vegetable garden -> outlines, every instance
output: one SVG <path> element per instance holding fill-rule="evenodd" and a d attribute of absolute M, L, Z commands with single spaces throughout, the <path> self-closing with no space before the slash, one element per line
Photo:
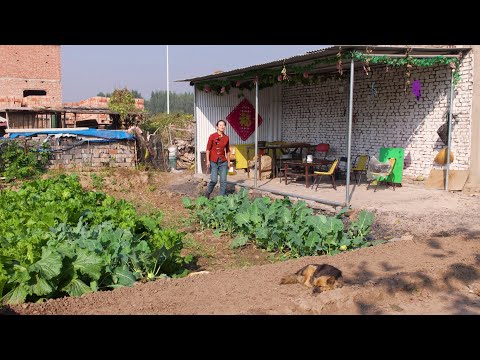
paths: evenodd
<path fill-rule="evenodd" d="M 15 304 L 27 302 L 41 302 L 48 299 L 66 296 L 80 296 L 86 293 L 133 285 L 136 281 L 145 282 L 164 277 L 185 277 L 197 260 L 195 255 L 182 253 L 185 248 L 185 233 L 176 226 L 168 227 L 162 226 L 163 213 L 154 205 L 146 214 L 140 214 L 133 203 L 118 199 L 102 192 L 101 175 L 90 174 L 94 191 L 84 190 L 76 174 L 61 174 L 24 182 L 17 190 L 5 189 L 0 192 L 0 299 L 3 304 Z M 203 230 L 210 228 L 215 236 L 225 235 L 232 240 L 229 248 L 240 250 L 249 244 L 285 259 L 311 255 L 333 255 L 339 252 L 361 248 L 375 244 L 369 236 L 374 215 L 363 210 L 354 221 L 349 222 L 344 215 L 347 209 L 343 209 L 335 216 L 318 215 L 302 201 L 292 202 L 288 198 L 273 200 L 268 197 L 250 198 L 245 190 L 233 194 L 209 200 L 202 196 L 194 199 L 185 197 L 181 200 L 191 216 L 178 222 L 193 222 Z M 13 142 L 1 144 L 0 171 L 5 181 L 17 186 L 14 180 L 34 178 L 42 173 L 47 160 L 47 149 L 26 149 Z"/>

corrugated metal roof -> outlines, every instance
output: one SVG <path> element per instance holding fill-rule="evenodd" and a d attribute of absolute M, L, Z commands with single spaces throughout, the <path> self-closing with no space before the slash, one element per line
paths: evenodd
<path fill-rule="evenodd" d="M 219 73 L 206 75 L 188 79 L 180 80 L 175 80 L 175 82 L 184 82 L 188 81 L 192 84 L 198 82 L 206 80 L 226 78 L 242 74 L 249 71 L 280 67 L 284 65 L 298 64 L 303 63 L 307 64 L 316 59 L 336 55 L 340 49 L 344 52 L 356 50 L 362 52 L 368 47 L 376 54 L 387 55 L 400 55 L 404 54 L 408 47 L 403 45 L 398 46 L 394 45 L 387 46 L 381 45 L 335 45 L 301 54 L 278 60 L 267 63 L 259 64 Z M 467 47 L 444 48 L 424 47 L 416 47 L 412 46 L 410 54 L 419 56 L 424 55 L 455 55 L 461 52 L 465 52 L 472 49 Z M 336 65 L 327 64 L 323 66 L 318 66 L 318 72 L 328 72 L 336 70 Z M 351 65 L 344 63 L 342 67 L 346 68 Z"/>

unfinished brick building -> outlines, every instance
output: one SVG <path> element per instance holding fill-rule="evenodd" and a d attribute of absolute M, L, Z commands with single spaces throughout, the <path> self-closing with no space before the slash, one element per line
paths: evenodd
<path fill-rule="evenodd" d="M 0 125 L 0 136 L 4 127 L 13 127 L 19 124 L 30 124 L 29 127 L 56 127 L 57 121 L 60 117 L 60 113 L 38 113 L 25 111 L 8 114 L 7 109 L 16 108 L 57 108 L 62 106 L 61 57 L 61 45 L 0 45 L 0 92 L 0 117 L 2 117 Z"/>
<path fill-rule="evenodd" d="M 117 114 L 107 108 L 108 98 L 93 98 L 77 103 L 64 104 L 62 100 L 61 61 L 61 45 L 0 45 L 0 137 L 7 133 L 6 137 L 19 140 L 26 149 L 31 147 L 39 148 L 47 141 L 52 151 L 48 167 L 53 168 L 95 168 L 104 166 L 121 167 L 129 167 L 135 164 L 135 139 L 132 135 L 108 131 L 103 132 L 91 129 L 69 129 L 68 134 L 60 128 L 73 128 L 78 126 L 103 127 L 114 125 L 114 129 L 120 127 Z M 136 102 L 137 108 L 143 109 L 143 100 Z M 117 122 L 112 124 L 112 118 Z"/>
<path fill-rule="evenodd" d="M 33 106 L 42 106 L 57 107 L 62 106 L 61 58 L 61 49 L 60 45 L 0 45 L 0 108 L 22 106 L 26 107 Z"/>
<path fill-rule="evenodd" d="M 5 132 L 5 128 L 56 128 L 75 127 L 79 126 L 97 128 L 118 128 L 115 124 L 115 113 L 108 109 L 108 98 L 94 97 L 74 103 L 63 103 L 62 98 L 61 65 L 61 45 L 0 45 L 0 137 Z M 144 110 L 144 99 L 135 99 L 135 105 L 138 110 Z"/>

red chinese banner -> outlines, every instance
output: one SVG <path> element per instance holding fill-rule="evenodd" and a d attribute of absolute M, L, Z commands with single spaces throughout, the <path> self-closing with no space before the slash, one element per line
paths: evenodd
<path fill-rule="evenodd" d="M 245 98 L 244 98 L 226 118 L 226 119 L 244 142 L 246 140 L 255 132 L 255 110 L 251 103 Z M 260 126 L 262 122 L 262 119 L 259 113 L 258 118 L 258 126 Z"/>

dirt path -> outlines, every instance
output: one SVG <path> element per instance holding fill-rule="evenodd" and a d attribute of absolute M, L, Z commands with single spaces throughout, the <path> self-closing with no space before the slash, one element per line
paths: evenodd
<path fill-rule="evenodd" d="M 42 304 L 26 304 L 12 307 L 11 311 L 23 314 L 480 314 L 480 285 L 478 268 L 480 261 L 480 240 L 466 240 L 459 237 L 399 241 L 329 257 L 310 257 L 273 264 L 226 270 L 219 270 L 182 279 L 165 279 L 129 288 L 123 288 L 112 291 L 89 294 L 79 298 L 68 298 L 52 300 Z M 309 289 L 301 285 L 278 285 L 279 278 L 311 262 L 318 263 L 327 262 L 343 270 L 346 283 L 344 287 L 314 296 Z"/>
<path fill-rule="evenodd" d="M 119 186 L 104 189 L 126 199 L 137 199 L 139 210 L 157 207 L 164 211 L 166 224 L 189 230 L 187 250 L 199 256 L 197 271 L 204 270 L 209 272 L 181 279 L 164 279 L 107 292 L 99 292 L 85 295 L 80 298 L 65 298 L 52 300 L 39 304 L 24 304 L 4 308 L 2 313 L 13 314 L 480 314 L 480 227 L 477 222 L 480 205 L 478 196 L 448 194 L 447 198 L 430 193 L 431 199 L 420 197 L 417 202 L 411 201 L 402 209 L 399 199 L 394 208 L 376 209 L 377 223 L 374 232 L 376 236 L 391 237 L 388 242 L 372 247 L 331 256 L 309 257 L 281 262 L 273 255 L 254 248 L 235 250 L 228 249 L 230 238 L 213 236 L 210 231 L 200 232 L 190 224 L 177 220 L 189 214 L 181 205 L 182 194 L 171 192 L 178 189 L 178 176 L 174 186 L 171 178 L 151 176 L 141 178 L 132 176 L 128 181 L 133 182 L 129 191 L 118 191 Z M 279 285 L 280 278 L 307 264 L 326 262 L 343 270 L 346 285 L 342 288 L 315 295 L 307 288 L 299 284 Z M 181 193 L 194 196 L 198 190 L 196 181 L 185 175 Z M 116 176 L 115 184 L 119 183 L 126 176 Z M 438 206 L 429 205 L 429 200 Z"/>

